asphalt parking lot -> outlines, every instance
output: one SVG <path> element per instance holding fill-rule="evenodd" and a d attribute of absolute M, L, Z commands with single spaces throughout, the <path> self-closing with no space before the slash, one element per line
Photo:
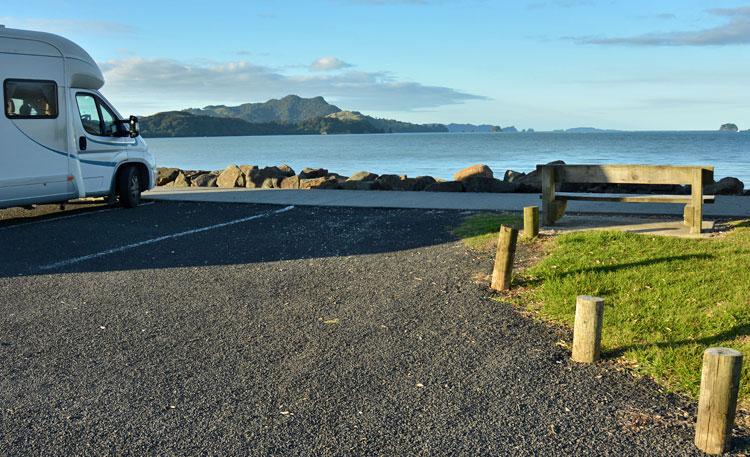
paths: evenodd
<path fill-rule="evenodd" d="M 571 335 L 525 318 L 509 306 L 488 300 L 489 292 L 471 278 L 490 269 L 492 259 L 467 251 L 449 231 L 466 213 L 434 210 L 296 207 L 241 204 L 155 202 L 130 210 L 98 206 L 30 214 L 15 210 L 0 211 L 0 455 L 540 455 L 698 455 L 692 444 L 693 405 L 607 363 L 594 367 L 573 366 L 558 343 Z"/>

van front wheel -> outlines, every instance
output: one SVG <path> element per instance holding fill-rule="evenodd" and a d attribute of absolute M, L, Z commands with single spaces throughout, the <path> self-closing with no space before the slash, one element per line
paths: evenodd
<path fill-rule="evenodd" d="M 134 208 L 140 203 L 141 193 L 141 189 L 140 176 L 137 169 L 131 166 L 132 167 L 128 167 L 119 174 L 117 184 L 117 188 L 120 204 L 126 208 Z"/>

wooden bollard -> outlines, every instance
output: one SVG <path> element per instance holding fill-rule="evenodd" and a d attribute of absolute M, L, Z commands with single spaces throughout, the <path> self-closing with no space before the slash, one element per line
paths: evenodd
<path fill-rule="evenodd" d="M 518 234 L 518 230 L 504 225 L 500 228 L 496 253 L 496 257 L 492 277 L 491 288 L 495 290 L 506 290 L 510 289 L 512 276 L 512 270 L 516 248 Z"/>
<path fill-rule="evenodd" d="M 528 239 L 532 239 L 538 236 L 539 232 L 539 206 L 530 206 L 528 207 L 524 207 L 524 226 L 523 230 L 524 238 Z"/>
<path fill-rule="evenodd" d="M 702 451 L 708 454 L 721 454 L 729 450 L 731 446 L 731 435 L 734 422 L 743 354 L 733 349 L 717 347 L 705 350 L 703 356 L 703 362 L 695 437 L 695 445 Z"/>
<path fill-rule="evenodd" d="M 577 296 L 576 305 L 572 354 L 572 361 L 583 363 L 595 363 L 600 357 L 600 349 L 604 304 L 604 298 L 588 296 Z"/>

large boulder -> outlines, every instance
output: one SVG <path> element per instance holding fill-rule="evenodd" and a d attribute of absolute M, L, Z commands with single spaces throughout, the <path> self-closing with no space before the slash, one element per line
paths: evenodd
<path fill-rule="evenodd" d="M 283 189 L 299 189 L 300 187 L 300 180 L 298 176 L 290 176 L 292 177 L 287 177 L 282 180 L 281 182 L 281 186 L 279 186 Z"/>
<path fill-rule="evenodd" d="M 245 177 L 241 169 L 236 165 L 231 165 L 224 169 L 220 174 L 217 179 L 217 186 L 224 188 L 245 187 Z"/>
<path fill-rule="evenodd" d="M 421 191 L 426 189 L 427 187 L 436 182 L 435 178 L 428 176 L 419 176 L 415 178 L 410 190 L 417 191 Z"/>
<path fill-rule="evenodd" d="M 190 179 L 186 176 L 184 172 L 179 171 L 177 177 L 172 181 L 165 185 L 165 187 L 190 187 L 191 183 L 190 184 Z"/>
<path fill-rule="evenodd" d="M 252 184 L 248 183 L 248 187 L 262 188 L 263 186 L 267 179 L 272 178 L 277 179 L 279 183 L 285 178 L 290 177 L 289 173 L 292 169 L 284 165 L 284 169 L 274 166 L 266 167 L 252 172 Z"/>
<path fill-rule="evenodd" d="M 338 188 L 338 182 L 335 177 L 324 176 L 324 177 L 313 178 L 307 179 L 300 179 L 300 189 L 334 189 Z"/>
<path fill-rule="evenodd" d="M 711 195 L 742 195 L 744 190 L 744 183 L 738 179 L 733 177 L 726 177 L 721 179 L 717 183 L 709 184 L 704 186 L 704 194 Z"/>
<path fill-rule="evenodd" d="M 192 181 L 194 179 L 201 175 L 209 173 L 209 171 L 201 170 L 184 170 L 183 172 L 188 179 Z"/>
<path fill-rule="evenodd" d="M 510 170 L 506 170 L 505 175 L 504 173 L 503 181 L 508 183 L 512 183 L 516 182 L 526 176 L 526 174 L 522 172 L 518 172 L 513 170 L 508 169 Z"/>
<path fill-rule="evenodd" d="M 407 191 L 413 191 L 416 184 L 416 179 L 414 178 L 409 178 L 405 175 L 401 177 L 400 188 L 400 190 Z"/>
<path fill-rule="evenodd" d="M 453 176 L 454 181 L 462 181 L 468 178 L 478 176 L 490 178 L 494 177 L 493 171 L 487 165 L 481 164 L 477 164 L 456 172 Z"/>
<path fill-rule="evenodd" d="M 375 180 L 376 188 L 379 190 L 403 190 L 402 177 L 398 175 L 389 174 L 385 174 L 380 176 Z M 406 178 L 405 175 L 403 178 Z"/>
<path fill-rule="evenodd" d="M 441 182 L 436 182 L 426 187 L 424 191 L 431 192 L 463 192 L 463 186 L 462 182 L 458 181 L 443 181 Z"/>
<path fill-rule="evenodd" d="M 515 187 L 511 184 L 494 178 L 489 178 L 481 176 L 473 176 L 462 181 L 465 192 L 470 192 L 497 193 L 506 193 L 513 192 Z"/>
<path fill-rule="evenodd" d="M 239 167 L 243 174 L 245 179 L 245 187 L 250 188 L 256 188 L 255 182 L 255 178 L 257 175 L 259 170 L 258 166 L 254 165 L 242 165 Z"/>
<path fill-rule="evenodd" d="M 375 181 L 364 181 L 356 180 L 354 181 L 348 180 L 339 184 L 339 188 L 346 190 L 374 190 L 376 187 Z"/>
<path fill-rule="evenodd" d="M 379 176 L 376 174 L 365 171 L 358 171 L 348 178 L 348 181 L 375 181 Z"/>
<path fill-rule="evenodd" d="M 281 188 L 281 185 L 282 179 L 277 177 L 270 177 L 265 179 L 264 180 L 259 187 L 263 189 L 268 189 Z"/>
<path fill-rule="evenodd" d="M 156 186 L 162 186 L 167 185 L 175 180 L 181 171 L 180 169 L 176 168 L 157 168 L 157 179 Z"/>
<path fill-rule="evenodd" d="M 338 173 L 330 173 L 326 176 L 329 178 L 334 178 L 339 184 L 347 181 L 349 177 L 337 174 Z"/>
<path fill-rule="evenodd" d="M 302 179 L 324 178 L 329 175 L 328 169 L 318 168 L 305 168 L 299 173 L 299 177 L 302 181 Z"/>
<path fill-rule="evenodd" d="M 541 193 L 541 178 L 536 169 L 529 173 L 515 180 L 514 181 L 516 192 L 537 193 Z M 546 164 L 549 165 L 562 165 L 566 163 L 563 161 L 554 161 Z"/>
<path fill-rule="evenodd" d="M 191 179 L 191 187 L 217 187 L 216 181 L 217 183 L 218 174 L 211 172 L 212 173 L 207 173 L 199 175 Z"/>
<path fill-rule="evenodd" d="M 296 174 L 294 170 L 288 165 L 286 164 L 282 164 L 277 167 L 278 170 L 287 177 L 295 176 Z"/>

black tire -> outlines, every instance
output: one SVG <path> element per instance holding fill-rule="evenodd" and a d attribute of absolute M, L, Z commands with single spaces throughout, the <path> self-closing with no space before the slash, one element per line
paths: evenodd
<path fill-rule="evenodd" d="M 134 208 L 140 203 L 141 195 L 141 179 L 137 169 L 130 165 L 119 173 L 117 181 L 117 192 L 119 199 L 120 205 L 125 208 Z"/>

